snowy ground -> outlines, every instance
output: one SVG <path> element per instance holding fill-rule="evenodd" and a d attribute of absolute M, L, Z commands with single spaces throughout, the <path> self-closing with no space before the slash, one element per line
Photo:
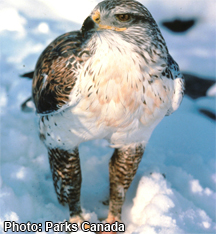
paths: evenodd
<path fill-rule="evenodd" d="M 3 221 L 8 220 L 19 222 L 43 223 L 46 221 L 61 222 L 68 219 L 68 209 L 58 204 L 54 190 L 45 147 L 38 138 L 37 129 L 37 119 L 34 112 L 22 113 L 19 105 L 31 95 L 31 80 L 18 78 L 20 74 L 33 70 L 38 56 L 49 42 L 62 33 L 80 28 L 83 21 L 98 1 L 84 0 L 77 1 L 67 0 L 56 1 L 48 0 L 44 1 L 38 0 L 0 1 L 1 70 L 0 102 L 1 110 L 1 135 L 0 222 L 0 232 L 3 233 Z M 216 233 L 216 181 L 215 158 L 215 122 L 198 112 L 198 108 L 202 107 L 215 112 L 216 104 L 214 97 L 206 97 L 193 100 L 185 96 L 183 103 L 177 112 L 163 120 L 156 129 L 150 140 L 136 176 L 128 192 L 124 206 L 122 220 L 127 226 L 127 233 L 146 234 L 211 233 Z M 179 64 L 182 70 L 211 78 L 215 78 L 216 32 L 216 20 L 215 15 L 216 5 L 214 0 L 190 0 L 186 1 L 158 0 L 141 0 L 146 5 L 158 23 L 176 16 L 184 18 L 196 17 L 199 21 L 188 33 L 178 34 L 173 34 L 161 27 L 162 32 L 167 42 L 170 52 Z M 93 141 L 80 145 L 81 163 L 83 176 L 82 195 L 82 206 L 84 210 L 85 218 L 95 222 L 106 217 L 108 207 L 101 202 L 108 200 L 108 162 L 113 150 L 108 147 L 106 141 Z"/>

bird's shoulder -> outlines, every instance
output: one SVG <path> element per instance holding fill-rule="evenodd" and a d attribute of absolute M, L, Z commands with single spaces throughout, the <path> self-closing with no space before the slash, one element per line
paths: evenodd
<path fill-rule="evenodd" d="M 172 74 L 172 79 L 181 78 L 183 79 L 183 77 L 182 73 L 181 73 L 178 65 L 175 60 L 174 60 L 170 54 L 168 54 L 167 59 L 167 68 L 169 69 Z"/>
<path fill-rule="evenodd" d="M 185 85 L 184 78 L 181 72 L 180 71 L 178 64 L 175 61 L 170 54 L 168 54 L 167 61 L 167 66 L 162 73 L 163 76 L 164 74 L 167 78 L 172 79 L 173 85 L 173 94 L 171 106 L 166 114 L 169 115 L 175 111 L 176 110 L 177 110 L 181 103 L 184 95 Z"/>
<path fill-rule="evenodd" d="M 83 39 L 80 31 L 74 31 L 63 34 L 50 43 L 40 56 L 36 65 L 34 74 L 33 81 L 32 93 L 34 102 L 36 107 L 37 113 L 42 114 L 47 114 L 60 111 L 66 107 L 71 105 L 71 92 L 76 84 L 77 76 L 77 70 L 79 66 L 83 61 L 82 57 L 80 53 L 82 49 Z M 72 102 L 77 102 L 74 99 Z"/>

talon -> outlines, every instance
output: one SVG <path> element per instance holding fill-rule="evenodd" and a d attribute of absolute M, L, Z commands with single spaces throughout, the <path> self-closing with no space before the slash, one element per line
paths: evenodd
<path fill-rule="evenodd" d="M 75 215 L 77 216 L 70 217 L 69 222 L 72 223 L 77 223 L 80 229 L 80 226 L 83 221 L 84 223 L 84 219 L 81 214 L 79 215 Z"/>
<path fill-rule="evenodd" d="M 119 220 L 113 217 L 111 218 L 112 217 L 108 217 L 105 221 L 105 223 L 109 223 L 110 225 L 116 222 L 117 220 L 119 223 Z M 98 234 L 112 234 L 117 233 L 117 231 L 113 231 L 107 232 L 103 231 L 105 232 L 100 231 L 95 233 Z"/>
<path fill-rule="evenodd" d="M 91 226 L 88 224 L 84 224 L 84 229 L 90 229 Z"/>

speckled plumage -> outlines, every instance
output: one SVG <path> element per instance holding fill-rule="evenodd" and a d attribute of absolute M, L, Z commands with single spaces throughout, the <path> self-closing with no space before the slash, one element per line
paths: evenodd
<path fill-rule="evenodd" d="M 178 66 L 169 53 L 164 40 L 156 23 L 147 9 L 136 1 L 114 0 L 100 2 L 84 22 L 81 30 L 67 33 L 57 38 L 47 47 L 38 60 L 33 80 L 33 97 L 37 112 L 40 116 L 40 137 L 48 149 L 50 162 L 56 191 L 60 202 L 64 201 L 69 204 L 71 221 L 81 219 L 80 195 L 81 171 L 74 168 L 79 168 L 79 156 L 77 148 L 82 142 L 94 139 L 107 139 L 115 151 L 110 163 L 110 205 L 108 221 L 121 219 L 121 208 L 128 188 L 135 174 L 147 143 L 153 130 L 162 119 L 176 110 L 180 104 L 183 96 L 184 82 Z M 122 21 L 122 17 L 130 20 Z M 78 194 L 72 199 L 72 194 Z M 76 177 L 80 179 L 72 179 Z"/>

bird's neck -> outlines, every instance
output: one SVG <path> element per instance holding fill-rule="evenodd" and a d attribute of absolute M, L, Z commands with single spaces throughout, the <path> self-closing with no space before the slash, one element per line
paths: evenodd
<path fill-rule="evenodd" d="M 143 66 L 143 59 L 136 51 L 133 47 L 133 45 L 123 40 L 121 36 L 116 33 L 113 34 L 108 32 L 109 33 L 96 33 L 87 45 L 90 51 L 91 56 L 85 65 L 84 70 L 88 70 L 89 73 L 92 74 L 96 83 L 101 82 L 102 76 L 104 82 L 111 79 L 116 79 L 117 83 L 118 82 L 126 80 L 130 82 L 134 82 L 138 79 L 141 79 L 140 74 L 140 67 Z M 138 71 L 137 74 L 132 73 L 132 71 Z"/>

